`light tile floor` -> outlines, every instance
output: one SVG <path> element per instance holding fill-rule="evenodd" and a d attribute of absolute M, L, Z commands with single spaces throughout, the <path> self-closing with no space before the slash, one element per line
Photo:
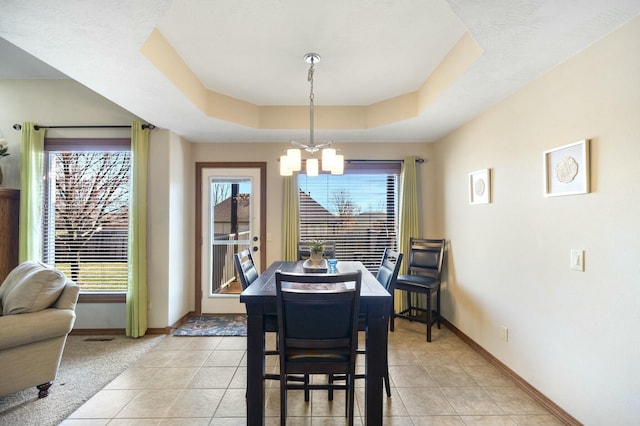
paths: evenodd
<path fill-rule="evenodd" d="M 62 426 L 91 425 L 245 425 L 246 337 L 180 337 L 168 336 L 162 342 L 63 421 Z M 396 320 L 396 331 L 389 334 L 389 367 L 393 397 L 384 398 L 384 425 L 562 425 L 559 421 L 448 329 L 434 329 L 432 343 L 426 343 L 424 324 Z M 333 402 L 329 402 L 325 391 L 312 392 L 310 403 L 304 403 L 302 391 L 289 391 L 288 408 L 288 425 L 346 425 L 344 392 L 337 392 Z M 277 381 L 266 381 L 265 425 L 279 425 L 279 390 Z M 364 424 L 364 382 L 358 379 L 356 393 L 356 424 Z M 277 370 L 276 357 L 270 355 L 267 359 L 268 370 Z M 273 347 L 273 339 L 267 339 L 267 345 Z"/>

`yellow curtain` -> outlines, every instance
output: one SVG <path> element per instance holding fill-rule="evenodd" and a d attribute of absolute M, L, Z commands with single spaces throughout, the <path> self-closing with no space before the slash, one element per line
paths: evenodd
<path fill-rule="evenodd" d="M 21 133 L 21 186 L 19 230 L 19 262 L 33 260 L 38 261 L 42 260 L 42 214 L 44 143 L 45 129 L 34 130 L 35 123 L 23 122 Z"/>
<path fill-rule="evenodd" d="M 299 202 L 297 180 L 297 173 L 294 173 L 293 176 L 285 176 L 283 180 L 283 231 L 282 240 L 283 260 L 292 261 L 297 260 L 298 256 L 299 226 Z"/>
<path fill-rule="evenodd" d="M 130 196 L 129 229 L 128 243 L 129 247 L 128 258 L 129 264 L 128 285 L 126 301 L 126 335 L 130 337 L 141 337 L 147 332 L 147 272 L 146 268 L 147 252 L 146 230 L 147 216 L 147 172 L 149 129 L 143 129 L 141 121 L 133 121 L 131 129 L 131 152 L 132 158 Z"/>
<path fill-rule="evenodd" d="M 406 274 L 408 269 L 410 246 L 410 237 L 419 237 L 419 226 L 418 187 L 416 168 L 416 156 L 404 157 L 400 180 L 400 192 L 399 209 L 400 213 L 399 220 L 399 246 L 400 252 L 404 254 L 403 262 L 399 274 Z M 406 304 L 403 297 L 395 297 L 396 312 L 406 309 Z"/>

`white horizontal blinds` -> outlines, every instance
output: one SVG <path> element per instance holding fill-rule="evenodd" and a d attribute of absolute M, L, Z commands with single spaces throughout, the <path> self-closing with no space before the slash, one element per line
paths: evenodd
<path fill-rule="evenodd" d="M 336 258 L 347 260 L 361 260 L 368 269 L 376 272 L 385 247 L 396 248 L 398 191 L 398 185 L 401 163 L 358 163 L 346 165 L 344 175 L 321 174 L 316 177 L 309 177 L 303 172 L 298 176 L 300 207 L 300 237 L 302 241 L 314 239 L 336 242 Z"/>
<path fill-rule="evenodd" d="M 45 174 L 46 178 L 44 202 L 44 242 L 43 250 L 45 263 L 52 264 L 66 273 L 68 277 L 79 284 L 83 292 L 103 293 L 124 292 L 127 288 L 128 264 L 128 226 L 131 154 L 129 140 L 57 140 L 45 140 Z"/>

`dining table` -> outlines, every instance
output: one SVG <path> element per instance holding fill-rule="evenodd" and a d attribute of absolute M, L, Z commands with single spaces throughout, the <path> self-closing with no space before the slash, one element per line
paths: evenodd
<path fill-rule="evenodd" d="M 277 315 L 276 300 L 275 275 L 276 271 L 300 273 L 314 273 L 303 267 L 303 261 L 275 261 L 250 285 L 240 294 L 240 302 L 246 304 L 247 318 L 247 387 L 246 400 L 248 425 L 263 425 L 265 418 L 264 414 L 265 406 L 265 331 L 264 327 L 266 316 Z M 366 320 L 365 397 L 365 421 L 367 425 L 382 425 L 383 403 L 383 380 L 386 355 L 383 350 L 388 329 L 388 318 L 391 307 L 391 296 L 370 271 L 360 261 L 345 261 L 339 260 L 336 267 L 338 273 L 362 271 L 362 277 L 360 299 L 360 313 Z"/>

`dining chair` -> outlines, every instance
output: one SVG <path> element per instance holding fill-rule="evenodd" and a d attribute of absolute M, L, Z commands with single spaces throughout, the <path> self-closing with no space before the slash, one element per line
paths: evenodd
<path fill-rule="evenodd" d="M 394 332 L 394 321 L 396 317 L 426 323 L 426 336 L 427 342 L 431 342 L 431 327 L 436 322 L 439 329 L 441 326 L 440 301 L 441 273 L 442 269 L 445 245 L 445 239 L 428 239 L 412 237 L 410 243 L 408 274 L 398 276 L 391 290 L 392 296 L 397 289 L 406 293 L 406 309 L 396 313 L 394 309 L 391 315 L 390 330 Z M 412 301 L 412 295 L 414 294 L 426 294 L 426 308 L 415 305 Z M 432 297 L 436 294 L 436 308 L 432 310 Z"/>
<path fill-rule="evenodd" d="M 403 254 L 389 248 L 385 248 L 376 277 L 380 284 L 392 295 L 391 306 L 388 318 L 390 318 L 394 310 L 393 300 L 393 293 L 391 289 L 395 284 L 403 258 Z M 384 350 L 385 356 L 385 369 L 384 378 L 386 393 L 389 398 L 391 395 L 389 378 L 388 359 L 388 334 L 385 334 Z M 366 318 L 360 317 L 359 330 L 364 332 L 366 329 Z"/>
<path fill-rule="evenodd" d="M 385 248 L 383 254 L 376 276 L 376 279 L 388 292 L 396 280 L 398 275 L 400 266 L 403 258 L 403 254 L 389 248 Z M 387 396 L 391 398 L 391 393 L 389 377 L 388 358 L 388 335 L 385 334 L 384 348 L 385 360 L 385 370 L 383 378 Z M 358 322 L 358 331 L 362 332 L 366 332 L 367 328 L 367 322 L 366 315 L 360 315 Z M 343 380 L 345 377 L 329 377 L 330 382 L 336 380 Z M 366 356 L 366 349 L 358 349 L 357 353 Z M 365 374 L 356 374 L 355 379 L 367 378 Z M 393 294 L 392 299 L 391 308 L 389 314 L 389 319 L 393 309 Z M 332 399 L 331 390 L 328 398 Z"/>
<path fill-rule="evenodd" d="M 276 296 L 280 361 L 280 385 L 281 425 L 286 425 L 287 403 L 287 389 L 310 390 L 318 389 L 345 390 L 346 398 L 346 415 L 349 425 L 353 425 L 354 417 L 354 387 L 360 295 L 362 271 L 332 274 L 297 274 L 276 271 Z M 301 384 L 286 380 L 291 374 L 304 375 L 316 374 L 331 375 L 342 375 L 346 377 L 344 384 L 314 382 Z"/>
<path fill-rule="evenodd" d="M 258 272 L 249 249 L 246 249 L 238 253 L 234 254 L 234 261 L 239 280 L 243 291 L 256 280 L 259 276 Z M 264 328 L 266 332 L 272 332 L 277 333 L 277 315 L 265 315 Z M 275 380 L 279 380 L 280 378 L 278 374 L 265 374 L 265 379 Z M 265 350 L 265 355 L 278 355 L 278 350 Z"/>
<path fill-rule="evenodd" d="M 249 249 L 246 249 L 234 255 L 234 259 L 236 270 L 238 274 L 242 290 L 244 290 L 259 277 L 259 274 L 256 267 Z"/>
<path fill-rule="evenodd" d="M 298 244 L 298 260 L 306 260 L 310 258 L 310 250 L 309 246 L 306 242 L 300 241 Z M 324 253 L 323 257 L 329 259 L 335 258 L 336 254 L 336 243 L 333 241 L 326 241 L 324 244 Z"/>

